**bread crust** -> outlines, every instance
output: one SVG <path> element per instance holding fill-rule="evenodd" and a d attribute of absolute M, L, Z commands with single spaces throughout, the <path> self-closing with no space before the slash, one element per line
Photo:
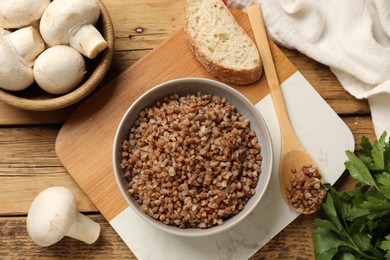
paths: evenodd
<path fill-rule="evenodd" d="M 262 62 L 259 56 L 259 63 L 254 68 L 250 69 L 243 69 L 239 70 L 226 67 L 216 62 L 209 57 L 203 52 L 202 52 L 198 43 L 192 36 L 188 29 L 189 27 L 189 22 L 186 14 L 185 25 L 185 30 L 188 44 L 191 50 L 195 57 L 202 65 L 208 73 L 226 83 L 236 85 L 249 85 L 255 82 L 261 78 L 262 72 Z M 234 17 L 226 6 L 223 6 L 241 31 L 246 35 L 245 31 L 239 26 Z M 188 7 L 189 1 L 187 0 L 186 5 L 186 12 L 188 12 Z"/>

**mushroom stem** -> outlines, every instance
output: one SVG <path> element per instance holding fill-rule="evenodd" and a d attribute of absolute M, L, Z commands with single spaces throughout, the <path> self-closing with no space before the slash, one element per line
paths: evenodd
<path fill-rule="evenodd" d="M 16 50 L 14 49 L 19 48 L 12 45 L 13 36 L 10 37 L 11 33 L 9 31 L 5 30 L 0 27 L 0 88 L 12 91 L 19 91 L 24 89 L 31 85 L 34 81 L 33 72 L 32 68 L 33 62 L 27 62 L 24 58 L 20 57 Z"/>
<path fill-rule="evenodd" d="M 6 36 L 7 40 L 14 49 L 17 54 L 27 62 L 31 67 L 33 62 L 40 53 L 45 49 L 45 45 L 38 31 L 34 27 L 30 26 L 25 28 L 20 29 L 11 33 Z"/>
<path fill-rule="evenodd" d="M 95 58 L 99 53 L 107 47 L 107 43 L 98 30 L 91 24 L 81 26 L 78 31 L 73 35 L 69 39 L 69 45 L 77 50 L 82 54 L 87 57 L 91 59 Z"/>
<path fill-rule="evenodd" d="M 87 217 L 81 213 L 77 213 L 74 221 L 68 232 L 65 235 L 82 241 L 88 244 L 92 244 L 93 243 L 98 239 L 100 232 L 100 225 Z"/>

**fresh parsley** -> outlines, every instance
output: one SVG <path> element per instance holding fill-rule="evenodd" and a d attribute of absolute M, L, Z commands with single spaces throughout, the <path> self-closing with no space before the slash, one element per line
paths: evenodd
<path fill-rule="evenodd" d="M 312 236 L 314 246 L 315 256 L 318 260 L 340 259 L 344 260 L 361 259 L 390 259 L 390 140 L 386 141 L 387 132 L 384 132 L 380 138 L 372 145 L 366 137 L 361 138 L 361 148 L 356 154 L 350 150 L 346 152 L 348 159 L 345 163 L 346 168 L 349 172 L 351 177 L 359 181 L 353 190 L 344 192 L 339 192 L 329 184 L 325 184 L 328 194 L 325 202 L 323 203 L 322 208 L 328 219 L 315 219 L 314 222 L 316 228 Z"/>

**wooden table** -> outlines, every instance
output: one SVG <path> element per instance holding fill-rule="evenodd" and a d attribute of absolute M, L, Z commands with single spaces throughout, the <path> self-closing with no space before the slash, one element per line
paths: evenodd
<path fill-rule="evenodd" d="M 66 118 L 79 104 L 61 110 L 49 112 L 36 112 L 22 111 L 4 104 L 0 103 L 0 259 L 34 258 L 39 259 L 70 258 L 121 259 L 135 259 L 135 257 L 63 167 L 56 156 L 54 148 L 56 136 Z M 157 46 L 183 26 L 183 18 L 184 0 L 117 0 L 113 1 L 103 0 L 113 20 L 116 37 L 116 43 L 113 64 L 103 84 L 119 74 Z M 51 247 L 43 248 L 36 246 L 29 238 L 26 228 L 26 217 L 30 203 L 41 190 L 54 185 L 69 187 L 76 197 L 79 210 L 102 225 L 101 236 L 95 244 L 88 245 L 70 238 L 66 238 Z M 375 138 L 369 108 L 366 100 L 356 100 L 346 92 L 328 68 L 295 51 L 281 48 L 285 54 L 351 129 L 358 147 L 361 136 L 366 135 L 372 142 Z M 314 228 L 312 220 L 317 217 L 321 217 L 321 212 L 312 215 L 299 217 L 254 255 L 252 259 L 314 259 L 311 235 Z M 350 189 L 355 182 L 345 173 L 335 186 L 340 189 Z"/>

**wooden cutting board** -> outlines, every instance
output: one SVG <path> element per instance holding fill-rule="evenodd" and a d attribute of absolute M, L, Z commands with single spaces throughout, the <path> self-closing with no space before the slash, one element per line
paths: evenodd
<path fill-rule="evenodd" d="M 56 152 L 59 159 L 70 174 L 108 221 L 110 221 L 128 206 L 120 193 L 115 181 L 112 164 L 112 147 L 116 129 L 123 115 L 133 102 L 143 93 L 154 86 L 168 80 L 185 77 L 199 77 L 213 79 L 195 59 L 187 44 L 184 29 L 180 31 L 164 42 L 158 47 L 105 86 L 81 105 L 68 119 L 64 124 L 59 133 L 56 142 Z M 294 74 L 297 70 L 278 48 L 275 44 L 271 43 L 271 47 L 280 81 L 284 81 Z M 264 75 L 259 82 L 249 86 L 233 87 L 240 91 L 255 104 L 268 94 L 268 87 Z M 246 14 L 240 11 L 232 10 L 232 12 L 240 24 L 252 38 L 251 28 Z"/>

